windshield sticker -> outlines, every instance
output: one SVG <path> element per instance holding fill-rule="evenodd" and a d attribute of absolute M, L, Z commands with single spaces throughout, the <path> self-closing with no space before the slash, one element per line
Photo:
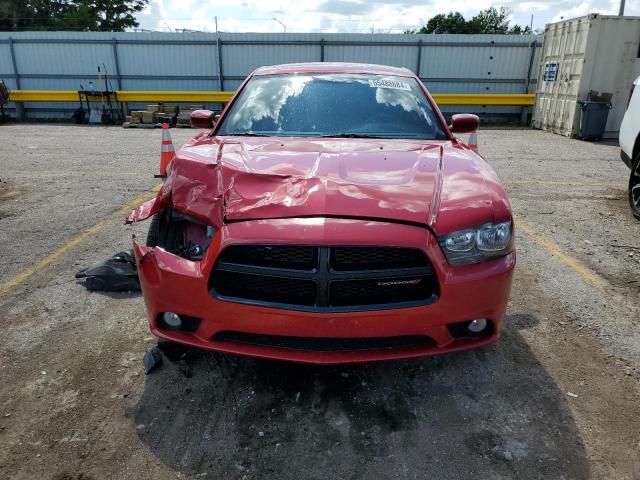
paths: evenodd
<path fill-rule="evenodd" d="M 370 87 L 375 88 L 383 88 L 396 89 L 410 91 L 411 89 L 409 84 L 403 82 L 391 80 L 375 80 L 369 79 L 369 83 Z"/>

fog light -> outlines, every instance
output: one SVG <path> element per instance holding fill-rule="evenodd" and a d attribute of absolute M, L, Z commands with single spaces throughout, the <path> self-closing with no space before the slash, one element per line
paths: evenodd
<path fill-rule="evenodd" d="M 180 329 L 182 325 L 182 320 L 178 314 L 171 312 L 165 312 L 162 317 L 164 322 L 167 327 L 175 329 Z"/>
<path fill-rule="evenodd" d="M 475 319 L 468 324 L 468 330 L 472 333 L 476 334 L 481 332 L 485 330 L 487 326 L 487 320 L 485 319 Z"/>

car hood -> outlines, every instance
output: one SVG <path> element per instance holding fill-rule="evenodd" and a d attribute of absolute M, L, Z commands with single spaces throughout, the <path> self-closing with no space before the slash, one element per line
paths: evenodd
<path fill-rule="evenodd" d="M 170 188 L 171 202 L 174 208 L 218 226 L 221 222 L 310 216 L 372 219 L 426 225 L 435 230 L 450 230 L 469 227 L 469 222 L 482 223 L 494 220 L 496 208 L 508 211 L 505 194 L 493 170 L 479 157 L 459 144 L 448 141 L 426 141 L 355 139 L 301 139 L 228 137 L 214 142 L 197 136 L 179 151 L 168 179 L 158 197 L 167 196 Z"/>

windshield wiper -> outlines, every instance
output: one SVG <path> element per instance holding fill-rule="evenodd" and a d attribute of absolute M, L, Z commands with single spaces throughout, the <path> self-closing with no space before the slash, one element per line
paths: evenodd
<path fill-rule="evenodd" d="M 378 139 L 387 138 L 385 137 L 377 136 L 365 134 L 347 133 L 337 133 L 333 134 L 326 134 L 320 135 L 320 137 L 325 138 L 367 138 Z"/>
<path fill-rule="evenodd" d="M 271 136 L 273 135 L 268 135 L 255 133 L 251 132 L 240 132 L 236 133 L 226 133 L 222 135 L 229 136 L 239 136 L 258 137 L 264 137 Z"/>

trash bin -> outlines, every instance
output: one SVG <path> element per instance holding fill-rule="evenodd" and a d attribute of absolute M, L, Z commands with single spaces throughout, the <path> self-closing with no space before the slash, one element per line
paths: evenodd
<path fill-rule="evenodd" d="M 598 94 L 595 92 L 590 92 L 587 100 L 578 102 L 581 109 L 581 113 L 579 137 L 583 140 L 600 140 L 604 134 L 609 112 L 611 108 L 611 94 Z"/>

